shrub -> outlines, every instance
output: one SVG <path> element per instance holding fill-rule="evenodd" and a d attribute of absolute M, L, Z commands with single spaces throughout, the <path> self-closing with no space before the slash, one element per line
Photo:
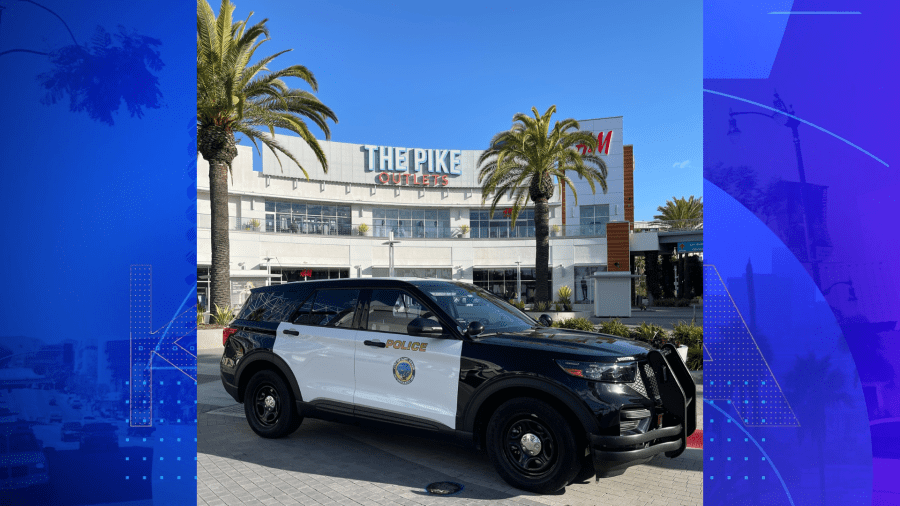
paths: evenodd
<path fill-rule="evenodd" d="M 688 324 L 680 321 L 674 326 L 674 330 L 672 335 L 672 339 L 675 343 L 684 345 L 689 347 L 702 346 L 703 338 L 703 330 L 701 326 L 697 326 L 692 323 Z"/>
<path fill-rule="evenodd" d="M 363 236 L 368 232 L 369 228 L 369 226 L 365 223 L 361 223 L 358 227 L 358 229 L 359 235 Z"/>
<path fill-rule="evenodd" d="M 646 322 L 642 322 L 640 326 L 632 330 L 632 338 L 649 343 L 655 340 L 667 340 L 669 336 L 668 332 L 657 324 L 649 324 Z"/>
<path fill-rule="evenodd" d="M 558 302 L 557 302 L 555 303 L 554 304 L 554 309 L 556 312 L 560 312 L 563 310 L 563 306 L 562 303 Z"/>
<path fill-rule="evenodd" d="M 467 234 L 468 233 L 470 229 L 469 225 L 466 225 L 464 224 L 460 226 L 460 234 L 463 235 Z"/>
<path fill-rule="evenodd" d="M 518 301 L 513 303 L 514 306 L 521 311 L 525 312 L 525 303 L 521 301 Z"/>
<path fill-rule="evenodd" d="M 202 304 L 198 303 L 197 306 L 197 324 L 200 325 L 205 323 L 204 318 L 204 314 L 206 310 L 206 309 Z"/>
<path fill-rule="evenodd" d="M 693 346 L 688 349 L 688 356 L 687 365 L 690 370 L 703 370 L 703 361 L 702 344 L 697 346 Z"/>
<path fill-rule="evenodd" d="M 553 322 L 553 327 L 568 329 L 588 331 L 594 331 L 594 324 L 587 319 L 578 317 L 580 318 L 574 318 Z"/>
<path fill-rule="evenodd" d="M 233 309 L 230 307 L 222 308 L 216 305 L 216 311 L 212 315 L 213 322 L 219 325 L 228 325 L 234 320 L 235 316 Z"/>
<path fill-rule="evenodd" d="M 570 304 L 571 302 L 572 291 L 570 287 L 565 285 L 560 287 L 558 291 L 559 302 L 563 304 Z"/>
<path fill-rule="evenodd" d="M 536 302 L 533 307 L 533 311 L 536 312 L 545 312 L 549 310 L 550 304 L 549 302 L 545 301 L 539 301 L 541 302 Z"/>
<path fill-rule="evenodd" d="M 629 328 L 618 319 L 608 320 L 600 323 L 600 333 L 612 335 L 627 338 L 629 338 L 631 333 Z"/>

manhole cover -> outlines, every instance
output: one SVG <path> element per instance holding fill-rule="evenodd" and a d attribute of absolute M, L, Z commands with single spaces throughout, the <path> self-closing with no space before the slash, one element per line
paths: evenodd
<path fill-rule="evenodd" d="M 464 487 L 460 484 L 452 482 L 437 482 L 427 485 L 426 490 L 429 494 L 436 495 L 452 495 L 461 491 Z"/>

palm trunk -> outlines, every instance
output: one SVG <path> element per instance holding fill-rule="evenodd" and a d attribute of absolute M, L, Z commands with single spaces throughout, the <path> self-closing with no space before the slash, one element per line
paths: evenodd
<path fill-rule="evenodd" d="M 210 274 L 210 311 L 215 311 L 217 307 L 224 309 L 231 307 L 230 272 L 229 220 L 228 209 L 228 176 L 231 163 L 237 155 L 236 143 L 232 132 L 227 127 L 215 125 L 198 127 L 198 148 L 202 155 L 209 163 L 211 214 L 211 248 L 212 258 Z"/>
<path fill-rule="evenodd" d="M 209 166 L 211 209 L 211 245 L 212 259 L 210 275 L 210 299 L 211 303 L 210 309 L 214 314 L 217 308 L 224 308 L 231 307 L 230 272 L 230 248 L 229 235 L 228 192 L 227 180 L 228 174 L 228 164 L 220 161 L 210 161 Z"/>
<path fill-rule="evenodd" d="M 550 301 L 549 274 L 549 207 L 547 199 L 535 199 L 535 210 L 534 215 L 536 246 L 535 269 L 536 284 L 535 291 L 535 302 Z"/>

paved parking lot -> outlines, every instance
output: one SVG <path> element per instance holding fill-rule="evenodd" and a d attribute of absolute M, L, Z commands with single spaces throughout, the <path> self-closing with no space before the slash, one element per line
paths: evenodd
<path fill-rule="evenodd" d="M 572 485 L 555 495 L 537 495 L 511 488 L 498 477 L 485 454 L 452 441 L 410 435 L 401 429 L 350 425 L 306 419 L 298 431 L 285 439 L 269 440 L 259 438 L 249 428 L 243 416 L 243 409 L 224 392 L 218 377 L 219 350 L 200 351 L 198 359 L 198 505 L 236 505 L 240 504 L 367 505 L 493 504 L 502 505 L 702 505 L 702 450 L 689 449 L 677 459 L 659 457 L 648 464 L 631 468 L 622 476 Z M 465 485 L 463 492 L 449 497 L 428 496 L 423 487 L 435 481 L 453 481 Z"/>

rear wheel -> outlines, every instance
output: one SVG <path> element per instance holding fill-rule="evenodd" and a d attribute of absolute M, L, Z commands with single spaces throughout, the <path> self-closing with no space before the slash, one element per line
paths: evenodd
<path fill-rule="evenodd" d="M 488 454 L 498 473 L 510 486 L 537 493 L 551 493 L 560 490 L 573 480 L 581 468 L 573 432 L 566 419 L 547 403 L 532 398 L 517 398 L 502 404 L 491 417 L 486 430 L 486 445 Z"/>
<path fill-rule="evenodd" d="M 286 436 L 292 433 L 300 426 L 302 419 L 297 412 L 293 396 L 289 388 L 278 374 L 268 369 L 257 373 L 251 378 L 246 388 L 244 398 L 244 405 L 245 415 L 252 430 L 261 437 L 268 438 L 278 438 Z"/>

